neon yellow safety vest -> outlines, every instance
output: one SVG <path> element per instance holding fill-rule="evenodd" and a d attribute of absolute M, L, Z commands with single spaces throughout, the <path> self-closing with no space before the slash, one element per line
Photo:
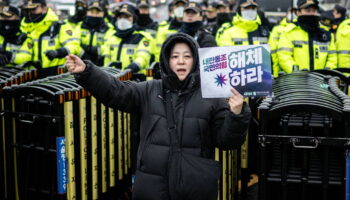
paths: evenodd
<path fill-rule="evenodd" d="M 68 20 L 70 19 L 65 19 L 64 21 L 65 23 L 70 25 L 71 26 L 74 31 L 75 29 L 80 22 L 75 22 Z"/>
<path fill-rule="evenodd" d="M 268 44 L 268 39 L 269 33 L 268 29 L 261 26 L 261 19 L 257 16 L 256 20 L 250 21 L 252 20 L 244 20 L 241 16 L 237 14 L 233 19 L 232 23 L 226 23 L 221 26 L 217 33 L 216 37 L 216 41 L 219 46 L 230 46 L 245 45 L 249 45 Z"/>
<path fill-rule="evenodd" d="M 75 36 L 79 38 L 79 43 L 81 47 L 86 46 L 92 47 L 96 47 L 99 50 L 101 50 L 102 46 L 109 40 L 114 36 L 112 35 L 116 32 L 114 28 L 111 24 L 104 22 L 105 24 L 101 26 L 99 30 L 92 31 L 86 26 L 85 26 L 83 22 L 80 22 L 77 27 L 74 33 Z M 103 54 L 99 54 L 97 60 L 93 60 L 93 62 L 97 62 L 94 64 L 97 64 L 102 65 L 103 61 Z M 82 56 L 84 53 L 84 48 L 79 55 Z M 90 59 L 94 59 L 96 58 L 92 58 Z"/>
<path fill-rule="evenodd" d="M 348 19 L 342 22 L 337 30 L 336 37 L 336 38 L 337 58 L 338 60 L 338 67 L 343 68 L 349 68 L 350 66 L 350 19 Z"/>
<path fill-rule="evenodd" d="M 292 23 L 287 26 L 284 31 L 281 35 L 278 45 L 278 50 L 277 52 L 279 65 L 282 70 L 287 73 L 292 73 L 294 64 L 298 66 L 300 70 L 304 69 L 309 70 L 314 70 L 328 68 L 332 69 L 337 67 L 337 58 L 335 45 L 334 38 L 331 33 L 325 30 L 320 29 L 319 33 L 320 37 L 309 40 L 309 34 L 299 26 Z"/>
<path fill-rule="evenodd" d="M 22 20 L 21 25 L 21 30 L 25 33 L 27 33 L 29 37 L 33 38 L 33 52 L 32 61 L 40 61 L 42 68 L 46 68 L 59 66 L 65 64 L 65 58 L 57 58 L 50 60 L 45 54 L 46 51 L 51 50 L 56 50 L 63 47 L 66 48 L 69 53 L 77 55 L 82 51 L 79 45 L 79 39 L 73 36 L 73 32 L 72 27 L 68 24 L 64 24 L 63 22 L 59 22 L 58 16 L 49 8 L 47 13 L 43 20 L 37 23 L 29 22 L 31 23 L 25 22 L 25 19 Z"/>
<path fill-rule="evenodd" d="M 151 52 L 152 42 L 154 42 L 152 37 L 150 34 L 143 31 L 134 31 L 131 36 L 128 36 L 128 38 L 123 40 L 123 39 L 115 35 L 109 38 L 109 39 L 102 48 L 101 54 L 105 56 L 104 61 L 104 65 L 108 65 L 112 62 L 118 61 L 122 63 L 122 69 L 125 69 L 130 64 L 134 62 L 138 64 L 140 68 L 140 73 L 145 73 L 145 69 L 150 66 Z"/>
<path fill-rule="evenodd" d="M 178 30 L 174 29 L 169 29 L 170 27 L 170 23 L 166 21 L 164 21 L 160 23 L 158 27 L 157 33 L 155 37 L 155 44 L 152 50 L 155 56 L 155 61 L 159 62 L 159 58 L 161 50 L 162 45 L 167 38 L 171 35 L 178 32 Z"/>
<path fill-rule="evenodd" d="M 286 18 L 283 18 L 279 25 L 275 26 L 271 32 L 268 42 L 270 46 L 273 65 L 272 70 L 273 68 L 273 75 L 274 77 L 278 77 L 278 74 L 280 70 L 279 68 L 280 68 L 278 64 L 278 59 L 277 54 L 278 44 L 280 37 L 280 36 L 289 23 Z"/>
<path fill-rule="evenodd" d="M 18 38 L 15 42 L 10 42 L 6 41 L 6 43 L 4 37 L 0 35 L 0 46 L 7 51 L 12 52 L 12 57 L 9 64 L 5 66 L 13 66 L 22 64 L 26 62 L 31 61 L 32 57 L 33 49 L 33 43 L 32 39 L 27 36 L 25 35 L 27 34 L 21 33 L 20 32 L 17 34 Z"/>

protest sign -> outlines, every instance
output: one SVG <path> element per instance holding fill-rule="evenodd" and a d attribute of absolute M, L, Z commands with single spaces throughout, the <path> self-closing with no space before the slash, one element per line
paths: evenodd
<path fill-rule="evenodd" d="M 248 46 L 231 46 L 223 47 L 201 48 L 199 50 L 201 84 L 202 94 L 203 98 L 226 98 L 231 96 L 233 94 L 229 91 L 233 87 L 245 97 L 263 96 L 267 96 L 271 95 L 272 87 L 271 62 L 270 51 L 269 45 L 250 45 Z"/>

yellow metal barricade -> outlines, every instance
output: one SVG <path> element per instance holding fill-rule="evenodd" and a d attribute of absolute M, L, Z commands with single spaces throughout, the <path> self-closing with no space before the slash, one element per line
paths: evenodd
<path fill-rule="evenodd" d="M 102 103 L 101 105 L 100 113 L 101 115 L 101 157 L 102 165 L 101 163 L 102 179 L 102 193 L 106 193 L 107 191 L 107 137 L 106 133 L 107 129 L 106 125 L 106 108 Z"/>
<path fill-rule="evenodd" d="M 97 145 L 97 112 L 96 107 L 97 105 L 96 98 L 92 97 L 91 98 L 91 145 L 92 171 L 92 177 L 91 175 L 92 181 L 92 198 L 93 200 L 97 200 L 98 198 L 98 183 L 99 185 L 98 178 L 98 169 L 99 171 L 98 164 L 98 155 L 97 150 L 98 152 Z"/>
<path fill-rule="evenodd" d="M 109 132 L 109 142 L 108 140 L 109 148 L 109 178 L 110 176 L 109 186 L 112 187 L 116 186 L 116 180 L 115 157 L 115 141 L 116 143 L 115 136 L 115 125 L 114 111 L 112 108 L 108 108 L 109 122 L 108 126 Z"/>
<path fill-rule="evenodd" d="M 74 143 L 74 136 L 73 115 L 73 103 L 71 100 L 67 100 L 69 101 L 64 102 L 64 126 L 66 142 L 66 154 L 68 162 L 68 178 L 67 195 L 67 199 L 70 200 L 75 200 L 76 198 L 76 185 L 75 168 L 75 164 Z"/>
<path fill-rule="evenodd" d="M 121 111 L 117 111 L 118 121 L 118 180 L 122 180 L 124 176 L 124 168 L 123 151 L 123 125 L 123 114 Z"/>
<path fill-rule="evenodd" d="M 83 200 L 87 200 L 88 198 L 88 171 L 87 158 L 88 154 L 87 145 L 87 123 L 86 108 L 87 110 L 86 100 L 84 96 L 81 96 L 83 97 L 79 99 L 79 121 L 80 147 L 80 158 L 81 178 L 81 199 Z"/>

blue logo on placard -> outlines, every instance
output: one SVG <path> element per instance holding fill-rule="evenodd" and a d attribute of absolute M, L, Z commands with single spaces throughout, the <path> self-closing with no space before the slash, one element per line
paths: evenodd
<path fill-rule="evenodd" d="M 222 75 L 222 73 L 220 73 L 220 76 L 218 73 L 215 79 L 215 82 L 217 85 L 218 86 L 224 87 L 222 86 L 227 84 L 226 83 L 227 79 L 226 78 L 225 79 L 226 75 Z"/>

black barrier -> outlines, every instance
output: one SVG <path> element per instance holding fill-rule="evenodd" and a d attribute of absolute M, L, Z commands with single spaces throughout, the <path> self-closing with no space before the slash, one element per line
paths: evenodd
<path fill-rule="evenodd" d="M 0 157 L 1 163 L 3 163 L 0 167 L 1 178 L 0 183 L 0 199 L 8 199 L 9 196 L 8 185 L 11 181 L 11 176 L 8 172 L 12 166 L 8 163 L 9 156 L 8 151 L 8 143 L 7 138 L 10 136 L 6 133 L 5 124 L 5 109 L 6 109 L 3 92 L 3 87 L 10 86 L 15 84 L 19 84 L 36 79 L 37 77 L 37 69 L 26 70 L 22 67 L 25 65 L 15 67 L 0 67 L 0 113 L 1 121 L 0 125 L 2 134 L 0 139 L 1 147 L 1 152 Z"/>
<path fill-rule="evenodd" d="M 273 97 L 267 97 L 260 105 L 258 109 L 260 125 L 259 132 L 260 154 L 259 195 L 259 199 L 279 200 L 310 199 L 344 199 L 345 187 L 345 149 L 349 148 L 350 98 L 343 91 L 349 80 L 346 76 L 336 71 L 326 70 L 321 70 L 317 72 L 296 72 L 292 74 L 283 75 L 276 79 L 273 85 Z"/>
<path fill-rule="evenodd" d="M 15 82 L 10 86 L 4 87 L 1 98 L 2 117 L 3 141 L 3 151 L 2 158 L 5 162 L 6 173 L 7 177 L 1 188 L 4 193 L 4 199 L 56 199 L 68 200 L 79 199 L 83 200 L 94 199 L 127 199 L 131 197 L 130 159 L 130 115 L 111 108 L 106 107 L 98 101 L 76 83 L 73 76 L 69 74 L 62 74 L 22 84 Z M 106 67 L 102 69 L 121 80 L 128 80 L 132 77 L 130 72 Z"/>

